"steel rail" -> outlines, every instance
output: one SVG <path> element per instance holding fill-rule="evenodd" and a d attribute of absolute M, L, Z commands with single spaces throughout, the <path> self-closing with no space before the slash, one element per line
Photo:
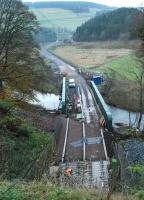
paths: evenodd
<path fill-rule="evenodd" d="M 107 152 L 105 141 L 103 131 L 102 127 L 101 130 L 100 129 L 102 138 L 103 145 L 105 156 L 107 161 L 109 161 L 109 158 Z"/>
<path fill-rule="evenodd" d="M 87 160 L 86 159 L 86 151 L 85 138 L 86 138 L 85 131 L 85 125 L 83 121 L 82 126 L 83 127 L 82 130 L 83 134 L 82 132 L 83 136 L 83 141 L 82 139 L 83 143 L 83 161 Z"/>
<path fill-rule="evenodd" d="M 68 135 L 69 123 L 69 118 L 67 118 L 66 130 L 65 135 L 64 146 L 63 146 L 62 159 L 61 160 L 63 164 L 65 157 L 66 147 Z"/>
<path fill-rule="evenodd" d="M 85 128 L 85 124 L 83 120 L 82 125 L 82 136 L 83 150 L 83 161 L 87 160 L 86 159 L 86 144 L 85 143 L 86 139 Z M 84 119 L 84 114 L 82 100 L 82 96 L 80 88 L 78 86 L 78 90 L 80 101 L 81 101 L 82 115 Z"/>

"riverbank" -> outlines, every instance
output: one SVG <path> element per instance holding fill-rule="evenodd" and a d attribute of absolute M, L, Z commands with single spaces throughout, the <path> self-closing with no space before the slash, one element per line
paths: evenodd
<path fill-rule="evenodd" d="M 129 80 L 122 80 L 106 79 L 105 84 L 100 87 L 99 88 L 107 103 L 108 104 L 112 106 L 127 110 L 133 112 L 138 112 L 139 110 L 139 96 L 138 87 L 137 83 Z"/>

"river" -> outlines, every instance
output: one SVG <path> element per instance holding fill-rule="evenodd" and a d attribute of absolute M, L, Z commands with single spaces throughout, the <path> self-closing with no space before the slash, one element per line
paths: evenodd
<path fill-rule="evenodd" d="M 120 123 L 124 124 L 129 125 L 129 112 L 126 110 L 111 106 L 109 106 L 110 110 L 112 114 L 113 120 L 113 125 L 115 128 L 116 124 L 116 123 Z M 135 127 L 135 123 L 134 125 L 136 118 L 136 117 L 138 114 L 139 113 L 131 112 L 130 115 L 131 123 L 133 127 Z M 141 125 L 141 129 L 143 129 L 144 125 L 144 113 L 143 116 Z"/>
<path fill-rule="evenodd" d="M 58 110 L 59 102 L 60 104 L 59 97 L 60 96 L 53 94 L 48 93 L 46 94 L 42 94 L 37 92 L 36 94 L 35 92 L 35 98 L 38 99 L 31 102 L 33 104 L 42 106 L 43 108 L 50 111 L 57 110 Z"/>

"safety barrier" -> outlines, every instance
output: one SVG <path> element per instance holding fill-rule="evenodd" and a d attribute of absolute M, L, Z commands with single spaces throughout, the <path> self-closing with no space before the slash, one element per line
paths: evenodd
<path fill-rule="evenodd" d="M 113 130 L 112 123 L 112 115 L 108 107 L 100 93 L 97 87 L 93 81 L 91 81 L 91 86 L 94 96 L 96 100 L 96 102 L 101 112 L 102 116 L 100 120 L 101 124 L 107 127 L 107 129 L 111 132 Z"/>
<path fill-rule="evenodd" d="M 66 77 L 63 77 L 62 91 L 62 102 L 61 100 L 62 106 L 62 112 L 65 113 L 66 111 Z"/>

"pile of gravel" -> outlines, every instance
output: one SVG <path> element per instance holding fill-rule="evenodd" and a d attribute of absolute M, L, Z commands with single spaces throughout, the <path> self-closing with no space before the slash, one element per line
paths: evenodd
<path fill-rule="evenodd" d="M 126 141 L 124 145 L 124 148 L 127 160 L 129 165 L 133 165 L 140 164 L 143 160 L 144 162 L 144 141 L 143 141 L 139 139 L 130 139 Z"/>

